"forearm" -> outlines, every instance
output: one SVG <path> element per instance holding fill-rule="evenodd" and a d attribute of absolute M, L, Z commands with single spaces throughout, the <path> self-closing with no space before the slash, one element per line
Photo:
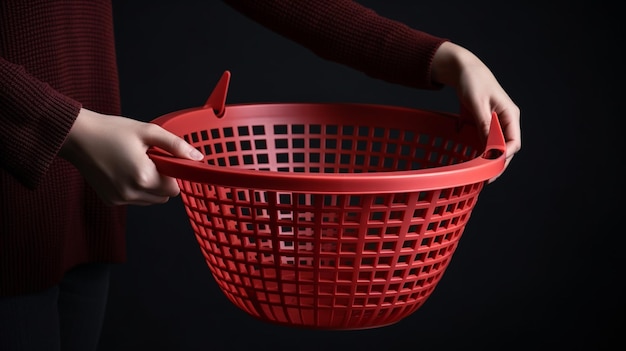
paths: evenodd
<path fill-rule="evenodd" d="M 284 0 L 223 0 L 230 6 L 269 29 L 302 45 L 325 59 L 349 66 L 374 78 L 411 87 L 426 89 L 436 89 L 442 86 L 433 83 L 431 76 L 431 63 L 437 49 L 446 40 L 411 28 L 402 23 L 380 16 L 372 10 L 353 1 L 341 0 L 292 1 Z"/>
<path fill-rule="evenodd" d="M 0 166 L 12 174 L 26 186 L 35 187 L 57 154 L 71 128 L 81 106 L 79 103 L 59 93 L 46 84 L 29 75 L 24 68 L 0 58 Z"/>

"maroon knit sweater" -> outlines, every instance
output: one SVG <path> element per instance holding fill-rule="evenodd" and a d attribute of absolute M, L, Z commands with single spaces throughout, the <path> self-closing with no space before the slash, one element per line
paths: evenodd
<path fill-rule="evenodd" d="M 107 114 L 120 115 L 120 106 L 111 3 L 107 0 L 72 1 L 66 0 L 2 0 L 0 4 L 0 297 L 37 291 L 56 284 L 67 270 L 78 264 L 92 262 L 123 262 L 125 258 L 125 208 L 105 206 L 86 183 L 75 167 L 57 155 L 81 107 Z M 243 14 L 273 30 L 303 45 L 322 57 L 351 67 L 376 78 L 421 89 L 437 89 L 430 81 L 430 64 L 435 51 L 444 40 L 412 29 L 402 24 L 384 18 L 354 2 L 343 0 L 224 0 Z"/>

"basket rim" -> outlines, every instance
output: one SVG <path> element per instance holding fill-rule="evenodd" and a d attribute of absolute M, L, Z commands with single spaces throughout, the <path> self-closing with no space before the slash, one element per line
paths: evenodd
<path fill-rule="evenodd" d="M 183 180 L 199 183 L 238 188 L 247 188 L 280 191 L 290 191 L 306 193 L 333 193 L 354 194 L 425 191 L 436 189 L 457 187 L 486 181 L 499 175 L 504 169 L 506 144 L 497 115 L 493 113 L 489 132 L 484 149 L 477 157 L 461 163 L 437 167 L 415 170 L 355 173 L 312 173 L 284 172 L 268 170 L 255 170 L 212 165 L 205 162 L 177 158 L 157 147 L 150 147 L 147 152 L 161 174 Z M 392 108 L 396 110 L 415 111 L 455 117 L 449 113 L 372 104 L 344 103 L 319 104 L 315 103 L 269 103 L 255 104 L 247 103 L 228 106 L 235 108 L 252 108 L 260 106 L 270 107 L 275 106 L 288 107 L 375 108 Z M 207 108 L 190 108 L 166 114 L 151 121 L 165 129 L 178 118 L 194 111 L 202 110 L 206 112 Z"/>

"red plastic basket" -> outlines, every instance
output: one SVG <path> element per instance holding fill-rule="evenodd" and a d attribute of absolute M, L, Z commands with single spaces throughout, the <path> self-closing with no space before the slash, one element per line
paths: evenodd
<path fill-rule="evenodd" d="M 432 293 L 449 263 L 485 182 L 503 171 L 505 144 L 500 127 L 494 115 L 487 143 L 482 142 L 474 125 L 452 114 L 388 106 L 360 104 L 312 104 L 306 103 L 225 105 L 230 74 L 227 70 L 204 106 L 170 113 L 152 121 L 183 138 L 205 154 L 204 162 L 177 159 L 154 147 L 147 151 L 161 173 L 177 178 L 190 224 L 213 277 L 228 299 L 250 315 L 267 322 L 318 329 L 365 329 L 394 324 L 416 311 Z"/>

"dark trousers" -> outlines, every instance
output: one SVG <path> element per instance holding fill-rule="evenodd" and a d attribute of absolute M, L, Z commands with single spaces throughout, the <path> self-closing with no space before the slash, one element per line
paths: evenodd
<path fill-rule="evenodd" d="M 66 274 L 60 284 L 44 291 L 32 294 L 0 298 L 0 351 L 28 351 L 32 350 L 43 351 L 89 351 L 97 349 L 105 311 L 109 284 L 110 266 L 101 264 L 90 264 L 77 267 Z"/>

